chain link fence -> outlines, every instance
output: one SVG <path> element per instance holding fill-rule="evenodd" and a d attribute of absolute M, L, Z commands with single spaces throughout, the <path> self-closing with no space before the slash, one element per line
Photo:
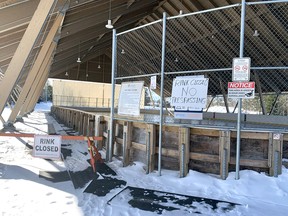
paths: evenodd
<path fill-rule="evenodd" d="M 164 105 L 173 116 L 173 108 L 169 102 L 172 90 L 173 79 L 179 76 L 187 76 L 202 75 L 209 79 L 207 106 L 204 112 L 221 112 L 232 113 L 237 112 L 237 99 L 231 99 L 227 97 L 228 91 L 228 82 L 232 82 L 232 64 L 233 58 L 239 57 L 240 45 L 241 17 L 241 3 L 220 8 L 166 18 L 166 28 L 162 28 L 164 21 L 160 20 L 128 31 L 116 34 L 116 55 L 113 61 L 117 62 L 117 68 L 114 75 L 116 83 L 140 80 L 144 81 L 146 87 L 149 88 L 151 77 L 157 75 L 157 86 L 156 93 L 163 92 Z M 250 81 L 255 81 L 255 99 L 243 99 L 242 113 L 248 113 L 270 115 L 287 115 L 288 109 L 287 105 L 288 95 L 288 58 L 287 54 L 288 46 L 288 1 L 270 2 L 252 2 L 246 3 L 246 11 L 244 29 L 244 57 L 251 57 L 251 70 Z M 165 40 L 164 69 L 160 66 L 163 59 L 162 46 L 162 37 L 165 32 Z M 161 89 L 161 77 L 164 81 L 163 89 Z M 149 90 L 146 95 L 149 101 Z M 117 107 L 117 102 L 113 105 Z M 150 121 L 146 117 L 145 121 Z"/>

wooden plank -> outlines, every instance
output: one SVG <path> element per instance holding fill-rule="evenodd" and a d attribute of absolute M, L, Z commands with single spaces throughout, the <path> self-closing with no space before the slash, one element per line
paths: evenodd
<path fill-rule="evenodd" d="M 191 135 L 200 135 L 209 136 L 213 136 L 218 137 L 219 135 L 219 130 L 221 129 L 206 129 L 196 128 L 192 128 L 191 131 Z"/>
<path fill-rule="evenodd" d="M 127 122 L 124 124 L 123 133 L 123 165 L 124 167 L 129 165 L 130 161 L 131 157 L 130 159 L 131 154 L 130 152 L 132 141 L 132 124 L 131 122 Z M 124 137 L 125 136 L 127 137 Z"/>
<path fill-rule="evenodd" d="M 190 152 L 190 159 L 194 160 L 207 161 L 205 162 L 219 163 L 219 156 L 217 155 L 204 154 L 200 153 L 196 153 Z"/>
<path fill-rule="evenodd" d="M 147 165 L 148 173 L 151 172 L 153 172 L 155 168 L 155 160 L 156 142 L 156 125 L 152 124 L 148 124 L 147 126 L 146 133 L 146 138 L 147 136 L 146 143 L 146 154 L 148 154 Z M 149 146 L 149 150 L 148 148 Z"/>
<path fill-rule="evenodd" d="M 241 138 L 253 139 L 262 140 L 268 140 L 269 138 L 269 133 L 267 132 L 246 132 L 242 131 L 241 134 Z M 237 136 L 237 132 L 235 131 L 231 131 L 231 138 L 236 138 Z"/>
<path fill-rule="evenodd" d="M 219 151 L 220 169 L 220 176 L 224 181 L 228 176 L 229 165 L 230 159 L 230 131 L 226 130 L 228 131 L 219 131 Z"/>
<path fill-rule="evenodd" d="M 189 169 L 188 167 L 190 158 L 189 153 L 190 155 L 190 128 L 187 128 L 179 127 L 178 142 L 179 161 L 180 169 L 180 177 L 185 177 L 188 173 Z"/>
<path fill-rule="evenodd" d="M 47 0 L 43 1 L 40 1 L 38 6 L 24 34 L 17 48 L 9 65 L 1 82 L 0 89 L 1 94 L 0 95 L 0 114 L 2 113 L 8 99 L 11 93 L 26 62 L 37 39 L 40 34 L 42 29 L 55 2 L 55 0 Z"/>

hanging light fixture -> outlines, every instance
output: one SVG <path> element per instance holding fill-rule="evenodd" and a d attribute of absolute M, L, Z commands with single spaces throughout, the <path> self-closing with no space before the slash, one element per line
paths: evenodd
<path fill-rule="evenodd" d="M 255 30 L 253 35 L 254 37 L 258 37 L 259 35 L 258 30 Z"/>
<path fill-rule="evenodd" d="M 79 40 L 79 44 L 78 57 L 76 62 L 78 63 L 81 63 L 80 52 L 80 44 L 81 42 Z"/>
<path fill-rule="evenodd" d="M 68 78 L 69 75 L 67 71 L 66 70 L 65 76 L 67 76 Z"/>
<path fill-rule="evenodd" d="M 111 19 L 111 1 L 113 0 L 110 0 L 109 11 L 109 17 L 107 25 L 105 27 L 109 29 L 112 29 L 113 27 Z"/>
<path fill-rule="evenodd" d="M 125 54 L 125 50 L 123 49 L 122 48 L 121 54 Z"/>
<path fill-rule="evenodd" d="M 99 63 L 98 65 L 98 69 L 101 69 L 101 65 Z"/>
<path fill-rule="evenodd" d="M 177 63 L 179 61 L 177 57 L 176 57 L 174 61 L 175 62 Z"/>
<path fill-rule="evenodd" d="M 182 15 L 183 14 L 183 10 L 181 9 L 179 11 L 179 15 Z M 182 0 L 181 1 L 181 6 L 182 8 Z"/>

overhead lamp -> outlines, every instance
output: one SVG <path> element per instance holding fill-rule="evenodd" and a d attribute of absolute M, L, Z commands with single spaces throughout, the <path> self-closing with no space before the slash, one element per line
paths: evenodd
<path fill-rule="evenodd" d="M 87 72 L 86 77 L 88 77 L 89 76 Z"/>
<path fill-rule="evenodd" d="M 107 25 L 105 27 L 109 29 L 112 29 L 113 27 L 112 22 L 109 18 Z"/>
<path fill-rule="evenodd" d="M 122 48 L 121 54 L 125 54 L 125 50 L 123 49 Z"/>
<path fill-rule="evenodd" d="M 111 19 L 111 0 L 110 0 L 109 11 L 109 17 L 107 25 L 105 27 L 109 29 L 112 29 L 113 27 Z"/>
<path fill-rule="evenodd" d="M 183 11 L 181 9 L 179 12 L 179 15 L 182 15 L 183 13 Z"/>
<path fill-rule="evenodd" d="M 258 37 L 259 35 L 258 30 L 255 30 L 253 35 L 254 37 Z"/>
<path fill-rule="evenodd" d="M 81 42 L 79 40 L 79 48 L 78 53 L 78 57 L 76 62 L 79 63 L 81 63 L 80 52 L 80 46 Z"/>
<path fill-rule="evenodd" d="M 174 61 L 175 62 L 177 63 L 179 61 L 177 57 L 176 57 Z"/>
<path fill-rule="evenodd" d="M 65 76 L 69 76 L 68 72 L 66 70 Z"/>
<path fill-rule="evenodd" d="M 101 65 L 99 63 L 98 65 L 98 69 L 101 69 Z"/>

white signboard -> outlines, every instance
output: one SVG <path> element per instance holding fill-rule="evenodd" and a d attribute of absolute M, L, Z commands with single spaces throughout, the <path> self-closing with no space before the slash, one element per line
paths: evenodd
<path fill-rule="evenodd" d="M 250 67 L 251 59 L 249 58 L 235 58 L 233 59 L 232 76 L 232 81 L 249 81 L 250 79 Z"/>
<path fill-rule="evenodd" d="M 206 107 L 208 86 L 209 79 L 207 78 L 196 76 L 188 76 L 186 77 L 178 77 L 173 80 L 172 94 L 171 99 L 171 105 L 175 107 L 174 118 L 192 119 L 203 119 L 202 109 Z"/>
<path fill-rule="evenodd" d="M 228 98 L 233 98 L 237 99 L 244 98 L 248 99 L 249 98 L 254 98 L 255 92 L 255 82 L 229 82 L 228 85 Z"/>
<path fill-rule="evenodd" d="M 60 158 L 61 150 L 61 136 L 53 135 L 35 135 L 34 138 L 34 142 L 33 155 L 34 157 L 38 157 L 50 159 L 58 159 Z"/>
<path fill-rule="evenodd" d="M 121 84 L 121 88 L 120 93 L 118 105 L 118 114 L 120 115 L 139 116 L 140 114 L 140 104 L 142 91 L 143 89 L 144 81 L 140 81 L 136 82 L 125 82 Z"/>
<path fill-rule="evenodd" d="M 157 85 L 156 79 L 157 81 L 157 76 L 155 75 L 156 76 L 152 76 L 150 82 L 150 89 L 152 90 L 156 89 Z"/>

